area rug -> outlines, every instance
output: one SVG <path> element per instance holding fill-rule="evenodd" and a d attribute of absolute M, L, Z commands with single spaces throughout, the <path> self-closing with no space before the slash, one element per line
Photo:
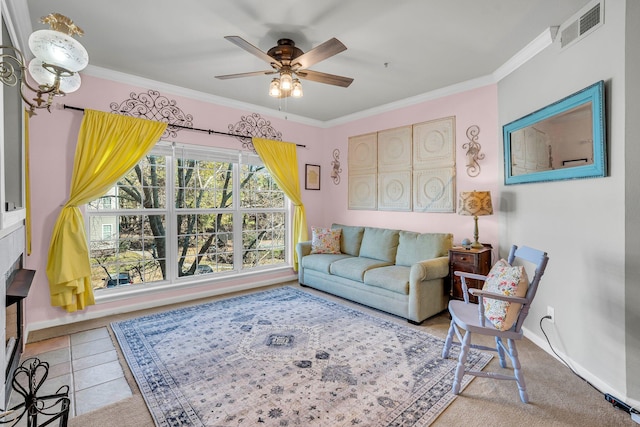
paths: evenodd
<path fill-rule="evenodd" d="M 110 324 L 157 426 L 368 426 L 428 426 L 456 397 L 450 393 L 459 346 L 454 346 L 449 359 L 441 358 L 443 340 L 413 328 L 363 312 L 292 287 L 283 287 Z M 485 353 L 471 350 L 468 363 L 475 369 L 482 369 L 492 357 Z M 464 387 L 473 377 L 465 376 Z"/>

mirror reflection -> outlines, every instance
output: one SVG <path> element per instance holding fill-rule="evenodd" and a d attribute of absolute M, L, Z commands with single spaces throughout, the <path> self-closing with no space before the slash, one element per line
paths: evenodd
<path fill-rule="evenodd" d="M 593 152 L 592 117 L 592 102 L 588 102 L 526 127 L 511 132 L 511 172 L 513 176 L 536 172 L 560 169 L 593 164 L 594 160 Z"/>

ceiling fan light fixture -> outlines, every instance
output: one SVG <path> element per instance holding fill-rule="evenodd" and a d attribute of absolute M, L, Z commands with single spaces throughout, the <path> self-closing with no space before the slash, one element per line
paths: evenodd
<path fill-rule="evenodd" d="M 275 97 L 277 98 L 281 96 L 280 82 L 279 79 L 275 78 L 271 81 L 269 88 L 269 94 L 271 97 Z"/>
<path fill-rule="evenodd" d="M 284 71 L 282 73 L 281 71 L 280 82 L 280 88 L 281 90 L 286 92 L 291 90 L 293 85 L 293 80 L 290 72 Z"/>
<path fill-rule="evenodd" d="M 297 78 L 293 80 L 293 83 L 291 93 L 292 97 L 299 98 L 303 96 L 303 92 L 301 82 Z"/>

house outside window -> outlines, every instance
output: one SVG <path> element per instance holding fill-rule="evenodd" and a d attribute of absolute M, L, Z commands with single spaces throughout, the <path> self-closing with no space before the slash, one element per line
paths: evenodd
<path fill-rule="evenodd" d="M 183 146 L 173 147 L 159 144 L 116 184 L 106 195 L 86 206 L 93 288 L 118 287 L 129 284 L 150 286 L 168 283 L 178 284 L 204 278 L 226 277 L 250 271 L 259 271 L 289 266 L 291 257 L 287 250 L 290 204 L 257 156 L 234 150 Z M 120 284 L 119 277 L 128 278 Z M 111 233 L 106 234 L 109 227 L 113 227 Z"/>

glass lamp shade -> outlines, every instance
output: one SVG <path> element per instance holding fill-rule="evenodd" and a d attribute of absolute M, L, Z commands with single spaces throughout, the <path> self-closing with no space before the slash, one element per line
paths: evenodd
<path fill-rule="evenodd" d="M 29 72 L 33 79 L 40 85 L 50 87 L 54 85 L 56 75 L 43 67 L 43 61 L 36 58 L 29 63 Z M 60 78 L 60 92 L 69 93 L 76 91 L 81 86 L 81 79 L 78 73 L 74 73 L 73 75 Z"/>
<path fill-rule="evenodd" d="M 46 63 L 60 67 L 72 72 L 77 72 L 85 68 L 88 64 L 88 53 L 81 43 L 70 36 L 61 32 L 52 30 L 38 30 L 30 35 L 29 40 L 29 46 L 35 57 Z"/>
<path fill-rule="evenodd" d="M 275 78 L 271 81 L 269 88 L 269 95 L 273 97 L 280 97 L 281 93 L 279 80 Z"/>
<path fill-rule="evenodd" d="M 293 81 L 291 74 L 286 72 L 281 73 L 280 82 L 280 89 L 283 91 L 289 91 L 292 89 Z"/>
<path fill-rule="evenodd" d="M 303 92 L 301 83 L 298 79 L 294 79 L 291 94 L 294 97 L 299 98 L 303 96 Z"/>

